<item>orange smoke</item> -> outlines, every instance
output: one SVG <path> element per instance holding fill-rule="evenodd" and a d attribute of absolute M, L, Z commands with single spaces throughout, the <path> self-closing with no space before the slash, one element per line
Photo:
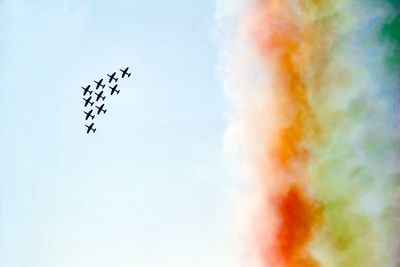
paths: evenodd
<path fill-rule="evenodd" d="M 272 211 L 278 219 L 277 227 L 274 231 L 272 241 L 267 246 L 260 244 L 260 252 L 264 266 L 314 267 L 320 265 L 310 252 L 309 247 L 322 221 L 322 217 L 318 203 L 309 194 L 306 186 L 308 177 L 306 170 L 310 154 L 308 143 L 310 132 L 316 133 L 318 128 L 315 122 L 308 96 L 312 86 L 318 83 L 317 79 L 313 80 L 309 72 L 314 46 L 316 30 L 312 24 L 307 23 L 302 20 L 302 9 L 307 1 L 260 0 L 250 16 L 251 36 L 268 72 L 273 74 L 271 83 L 267 86 L 266 90 L 272 90 L 279 109 L 276 114 L 267 114 L 279 118 L 278 131 L 267 142 L 265 149 L 267 156 L 264 160 L 266 164 L 273 164 L 272 171 L 261 167 L 259 171 L 261 183 L 267 179 L 276 181 L 277 190 L 273 191 L 274 195 L 270 194 L 271 190 L 265 193 L 267 202 L 272 202 Z M 308 5 L 319 5 L 321 1 L 309 1 Z M 262 237 L 258 236 L 257 239 L 262 241 Z M 261 216 L 267 220 L 269 216 Z M 271 236 L 270 232 L 265 234 Z M 263 221 L 257 223 L 263 224 Z"/>

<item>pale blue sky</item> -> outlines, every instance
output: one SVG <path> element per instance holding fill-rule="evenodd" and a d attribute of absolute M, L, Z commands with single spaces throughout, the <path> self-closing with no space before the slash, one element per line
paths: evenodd
<path fill-rule="evenodd" d="M 224 167 L 222 157 L 222 140 L 225 126 L 224 115 L 227 105 L 216 72 L 218 50 L 213 33 L 214 0 L 169 1 L 87 0 L 82 1 L 62 0 L 1 0 L 0 5 L 0 139 L 0 267 L 104 267 L 108 266 L 157 267 L 200 267 L 234 266 L 234 237 L 230 234 L 232 225 L 232 210 L 231 195 L 233 183 Z M 91 136 L 86 134 L 83 120 L 81 86 L 125 66 L 132 66 L 133 72 L 131 79 L 120 82 L 121 94 L 106 100 L 107 114 L 96 119 L 97 132 Z"/>

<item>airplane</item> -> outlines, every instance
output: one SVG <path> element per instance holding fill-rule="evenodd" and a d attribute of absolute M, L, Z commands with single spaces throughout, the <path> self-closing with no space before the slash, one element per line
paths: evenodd
<path fill-rule="evenodd" d="M 94 103 L 95 102 L 90 102 L 90 101 L 92 98 L 92 96 L 90 96 L 90 97 L 86 99 L 84 97 L 83 99 L 85 102 L 84 106 L 86 107 L 89 103 L 92 107 Z"/>
<path fill-rule="evenodd" d="M 96 115 L 92 115 L 93 110 L 92 108 L 89 112 L 85 112 L 84 110 L 84 112 L 86 115 L 85 121 L 86 120 L 90 119 L 89 118 L 89 117 L 93 120 L 95 116 Z"/>
<path fill-rule="evenodd" d="M 96 89 L 99 89 L 100 87 L 104 88 L 105 86 L 105 85 L 101 83 L 103 83 L 103 79 L 99 80 L 97 83 L 97 81 L 93 81 L 96 83 Z"/>
<path fill-rule="evenodd" d="M 115 72 L 111 75 L 107 74 L 107 75 L 109 78 L 109 83 L 111 83 L 113 81 L 117 82 L 118 80 L 118 78 L 115 78 L 116 72 Z"/>
<path fill-rule="evenodd" d="M 102 112 L 105 114 L 107 110 L 106 109 L 102 109 L 104 108 L 104 104 L 103 103 L 100 107 L 96 106 L 97 110 L 98 109 L 97 113 L 98 115 Z"/>
<path fill-rule="evenodd" d="M 118 85 L 117 83 L 114 87 L 109 86 L 109 87 L 111 90 L 111 94 L 112 96 L 115 91 L 118 95 L 120 91 L 121 90 L 117 90 L 115 89 L 119 86 Z"/>
<path fill-rule="evenodd" d="M 99 101 L 100 97 L 103 101 L 105 100 L 105 96 L 102 95 L 104 91 L 99 92 L 101 93 L 95 93 L 97 96 L 96 101 Z"/>
<path fill-rule="evenodd" d="M 89 91 L 89 95 L 91 95 L 93 91 L 91 91 L 89 90 L 90 86 L 89 84 L 86 88 L 82 87 L 81 87 L 84 91 L 83 95 L 85 96 L 87 92 L 88 93 Z"/>
<path fill-rule="evenodd" d="M 129 67 L 128 67 L 124 70 L 120 69 L 120 70 L 122 73 L 122 78 L 123 78 L 127 75 L 129 78 L 131 74 L 132 73 L 128 73 L 128 71 Z"/>
<path fill-rule="evenodd" d="M 94 124 L 93 122 L 92 124 L 88 126 L 89 125 L 85 125 L 88 129 L 87 130 L 87 134 L 91 133 L 90 132 L 91 130 L 94 134 L 96 130 L 96 128 L 93 128 Z"/>

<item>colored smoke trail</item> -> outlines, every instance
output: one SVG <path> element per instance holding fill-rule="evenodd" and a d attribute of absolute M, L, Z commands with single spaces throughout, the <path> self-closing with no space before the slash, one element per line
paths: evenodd
<path fill-rule="evenodd" d="M 226 91 L 232 103 L 231 124 L 227 134 L 231 146 L 236 147 L 249 180 L 253 177 L 258 197 L 254 202 L 255 210 L 251 233 L 254 238 L 254 250 L 260 266 L 308 266 L 398 266 L 399 245 L 397 239 L 397 193 L 399 173 L 399 143 L 398 125 L 400 26 L 399 12 L 400 1 L 322 0 L 243 0 L 236 3 L 220 3 L 218 12 L 224 40 L 222 56 Z"/>

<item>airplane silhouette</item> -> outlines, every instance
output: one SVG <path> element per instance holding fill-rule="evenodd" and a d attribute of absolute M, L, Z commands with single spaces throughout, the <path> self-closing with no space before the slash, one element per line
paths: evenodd
<path fill-rule="evenodd" d="M 92 108 L 89 112 L 85 112 L 84 110 L 84 112 L 86 115 L 85 121 L 86 120 L 90 119 L 89 118 L 89 117 L 93 120 L 95 116 L 96 115 L 92 115 L 93 110 Z"/>
<path fill-rule="evenodd" d="M 86 88 L 82 87 L 81 87 L 84 91 L 83 95 L 85 96 L 87 92 L 88 93 L 89 91 L 89 95 L 91 95 L 93 91 L 91 91 L 89 90 L 90 86 L 89 84 Z"/>
<path fill-rule="evenodd" d="M 115 89 L 119 86 L 118 85 L 117 83 L 114 87 L 108 86 L 111 90 L 111 94 L 112 96 L 115 91 L 118 95 L 120 91 L 121 90 L 117 90 Z"/>
<path fill-rule="evenodd" d="M 84 125 L 88 128 L 87 130 L 87 134 L 89 134 L 91 130 L 94 134 L 96 130 L 96 128 L 93 128 L 94 124 L 94 123 L 90 124 L 88 127 L 88 125 Z"/>
<path fill-rule="evenodd" d="M 100 97 L 103 101 L 105 100 L 105 96 L 103 96 L 103 92 L 105 91 L 101 91 L 100 93 L 95 93 L 97 96 L 96 101 L 99 101 Z"/>
<path fill-rule="evenodd" d="M 129 67 L 128 67 L 124 70 L 120 69 L 120 70 L 122 73 L 122 78 L 123 78 L 127 75 L 129 78 L 131 74 L 132 73 L 128 73 Z"/>
<path fill-rule="evenodd" d="M 118 78 L 115 78 L 116 72 L 115 72 L 111 75 L 107 74 L 107 75 L 109 78 L 109 83 L 111 83 L 113 81 L 117 82 L 118 80 Z"/>
<path fill-rule="evenodd" d="M 104 88 L 105 86 L 105 85 L 101 83 L 103 83 L 103 79 L 102 79 L 98 81 L 94 81 L 96 84 L 96 89 L 99 89 L 100 87 Z"/>
<path fill-rule="evenodd" d="M 96 106 L 97 110 L 98 108 L 97 114 L 100 114 L 102 112 L 105 114 L 107 110 L 106 109 L 102 109 L 104 108 L 104 104 L 103 103 L 100 107 Z"/>
<path fill-rule="evenodd" d="M 89 103 L 92 107 L 94 103 L 95 102 L 90 102 L 90 101 L 92 98 L 92 96 L 90 96 L 90 97 L 86 99 L 84 97 L 83 99 L 85 102 L 84 106 L 86 107 Z"/>

